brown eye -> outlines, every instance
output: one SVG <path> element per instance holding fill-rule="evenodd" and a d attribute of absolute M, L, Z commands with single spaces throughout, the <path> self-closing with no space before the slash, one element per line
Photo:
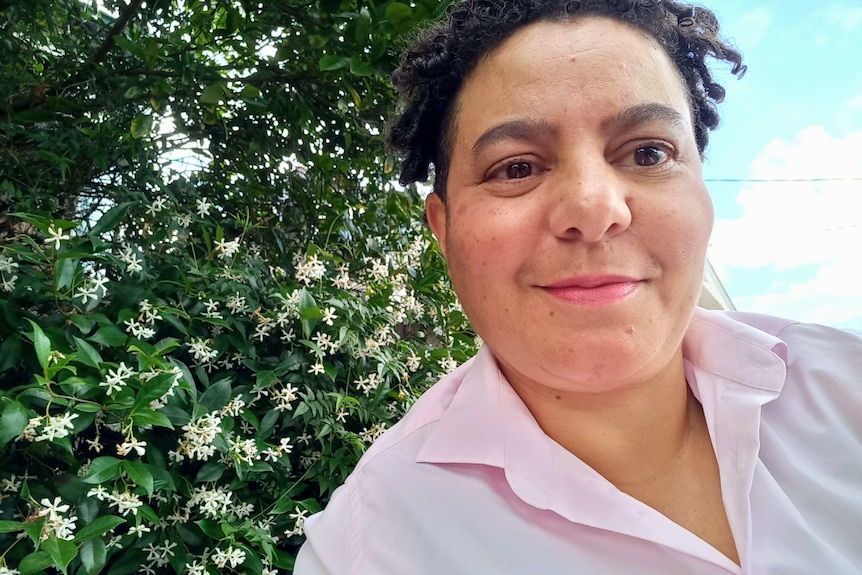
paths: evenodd
<path fill-rule="evenodd" d="M 528 177 L 532 174 L 532 165 L 525 162 L 520 162 L 511 164 L 506 167 L 506 177 L 509 179 L 520 179 Z"/>
<path fill-rule="evenodd" d="M 655 146 L 644 146 L 635 150 L 635 163 L 640 166 L 652 166 L 660 164 L 667 160 L 668 156 L 667 152 Z"/>

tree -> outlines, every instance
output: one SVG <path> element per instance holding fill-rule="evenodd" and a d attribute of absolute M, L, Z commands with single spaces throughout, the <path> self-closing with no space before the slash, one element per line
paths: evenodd
<path fill-rule="evenodd" d="M 0 568 L 38 573 L 51 565 L 70 573 L 273 571 L 291 569 L 305 517 L 320 508 L 377 434 L 398 419 L 426 386 L 473 352 L 476 344 L 422 224 L 419 194 L 391 182 L 397 160 L 384 149 L 381 136 L 396 101 L 387 82 L 403 37 L 446 9 L 446 1 L 321 0 L 313 5 L 292 0 L 260 3 L 207 0 L 130 0 L 129 4 L 35 0 L 0 4 L 0 82 L 6 95 L 0 111 L 0 375 Z"/>

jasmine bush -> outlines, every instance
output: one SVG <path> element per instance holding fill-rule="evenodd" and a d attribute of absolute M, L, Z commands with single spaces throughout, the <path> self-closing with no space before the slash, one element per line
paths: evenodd
<path fill-rule="evenodd" d="M 0 8 L 0 81 L 10 88 L 0 122 L 0 573 L 246 573 L 290 573 L 306 517 L 320 508 L 373 440 L 396 421 L 427 386 L 474 352 L 476 343 L 422 224 L 420 195 L 390 183 L 394 162 L 379 139 L 394 100 L 385 78 L 394 65 L 391 42 L 445 7 L 446 2 L 286 2 L 252 5 L 220 1 L 122 3 L 36 0 Z"/>

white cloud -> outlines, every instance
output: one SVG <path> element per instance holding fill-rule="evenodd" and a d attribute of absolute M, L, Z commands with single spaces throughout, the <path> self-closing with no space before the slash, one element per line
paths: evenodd
<path fill-rule="evenodd" d="M 822 182 L 766 182 L 747 185 L 735 198 L 744 210 L 740 218 L 717 220 L 710 249 L 710 259 L 721 277 L 744 276 L 746 270 L 770 267 L 779 270 L 792 270 L 801 266 L 817 266 L 817 273 L 811 281 L 791 283 L 774 283 L 759 297 L 734 299 L 738 308 L 834 324 L 838 324 L 850 318 L 862 318 L 862 181 L 826 181 Z M 797 133 L 791 141 L 774 140 L 765 146 L 750 167 L 750 178 L 757 179 L 862 178 L 862 130 L 842 136 L 832 136 L 821 126 L 810 126 Z"/>
<path fill-rule="evenodd" d="M 830 23 L 839 25 L 845 32 L 851 32 L 862 26 L 862 7 L 854 7 L 838 4 L 833 4 L 828 8 L 827 17 Z"/>
<path fill-rule="evenodd" d="M 775 282 L 766 293 L 757 296 L 736 298 L 734 302 L 737 308 L 752 311 L 786 317 L 802 321 L 814 322 L 841 327 L 852 327 L 856 329 L 862 329 L 862 273 L 859 262 L 854 262 L 846 259 L 821 266 L 815 277 L 807 281 L 799 282 Z"/>
<path fill-rule="evenodd" d="M 756 45 L 760 42 L 766 29 L 770 26 L 772 19 L 768 10 L 761 6 L 747 12 L 740 17 L 737 41 L 743 44 L 746 50 L 753 50 Z"/>

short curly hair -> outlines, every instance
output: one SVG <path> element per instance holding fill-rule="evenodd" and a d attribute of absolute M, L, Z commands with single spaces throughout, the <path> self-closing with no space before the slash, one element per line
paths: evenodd
<path fill-rule="evenodd" d="M 707 9 L 671 0 L 462 0 L 453 7 L 448 19 L 424 31 L 406 52 L 400 65 L 393 74 L 392 82 L 401 95 L 400 112 L 390 126 L 387 139 L 390 146 L 404 155 L 400 180 L 403 185 L 428 180 L 430 165 L 435 166 L 434 191 L 445 201 L 457 97 L 465 80 L 481 60 L 519 29 L 539 21 L 565 22 L 585 17 L 605 17 L 626 23 L 649 34 L 664 48 L 687 86 L 697 146 L 702 156 L 708 143 L 708 132 L 718 126 L 719 118 L 715 105 L 724 99 L 725 89 L 715 82 L 706 61 L 709 57 L 732 64 L 731 72 L 741 78 L 745 71 L 741 54 L 719 36 L 719 25 L 714 13 Z"/>

